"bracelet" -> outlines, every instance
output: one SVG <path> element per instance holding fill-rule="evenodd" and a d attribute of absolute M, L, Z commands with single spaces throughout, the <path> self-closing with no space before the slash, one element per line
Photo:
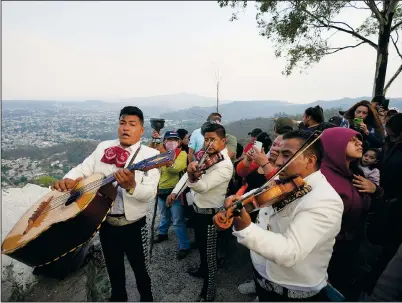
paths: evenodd
<path fill-rule="evenodd" d="M 263 168 L 269 163 L 269 162 L 269 161 L 262 166 L 260 167 Z"/>

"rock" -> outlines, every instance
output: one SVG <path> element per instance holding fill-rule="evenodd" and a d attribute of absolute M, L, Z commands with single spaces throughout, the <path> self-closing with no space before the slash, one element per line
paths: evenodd
<path fill-rule="evenodd" d="M 63 280 L 53 279 L 45 277 L 41 277 L 39 282 L 33 287 L 31 289 L 28 293 L 24 295 L 24 301 L 34 302 L 38 301 L 53 302 L 60 302 L 64 301 L 71 302 L 84 302 L 88 300 L 88 293 L 86 285 L 88 280 L 87 276 L 83 270 L 70 276 Z"/>

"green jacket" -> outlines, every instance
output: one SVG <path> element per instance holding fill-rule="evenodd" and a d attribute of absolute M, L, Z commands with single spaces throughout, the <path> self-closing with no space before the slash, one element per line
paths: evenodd
<path fill-rule="evenodd" d="M 161 174 L 159 184 L 159 189 L 173 189 L 179 181 L 183 171 L 186 169 L 187 165 L 187 154 L 185 151 L 181 151 L 171 167 L 163 166 L 161 169 Z"/>

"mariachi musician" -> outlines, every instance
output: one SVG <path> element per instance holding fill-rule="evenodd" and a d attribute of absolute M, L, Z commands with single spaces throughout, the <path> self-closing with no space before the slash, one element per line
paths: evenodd
<path fill-rule="evenodd" d="M 320 166 L 323 155 L 323 150 L 320 140 L 312 141 L 310 146 L 306 145 L 306 141 L 311 140 L 310 133 L 298 130 L 286 133 L 275 164 L 279 167 L 279 180 L 285 181 L 294 176 L 302 177 L 303 190 L 297 190 L 285 199 L 271 206 L 261 208 L 255 224 L 251 222 L 250 216 L 243 206 L 233 221 L 233 234 L 238 238 L 238 242 L 244 245 L 250 249 L 257 294 L 260 302 L 271 301 L 328 301 L 326 289 L 327 283 L 327 268 L 331 257 L 336 236 L 340 230 L 343 207 L 342 200 L 320 171 Z M 241 197 L 231 196 L 225 202 L 225 208 L 229 209 Z M 298 150 L 304 145 L 307 149 Z M 297 151 L 299 156 L 295 155 Z"/>
<path fill-rule="evenodd" d="M 215 161 L 208 168 L 202 169 L 196 162 L 192 162 L 188 165 L 187 174 L 182 178 L 188 178 L 186 184 L 191 189 L 194 191 L 194 227 L 196 243 L 200 253 L 200 267 L 187 271 L 192 276 L 205 279 L 203 285 L 198 301 L 213 301 L 216 294 L 217 256 L 217 231 L 212 219 L 219 209 L 223 206 L 228 185 L 233 173 L 233 166 L 226 148 L 226 133 L 225 129 L 222 125 L 206 122 L 202 127 L 202 134 L 204 137 L 204 147 L 209 146 L 206 149 L 207 157 L 206 164 L 212 159 L 220 159 Z M 169 198 L 174 200 L 181 187 L 180 181 Z M 203 175 L 199 172 L 203 170 Z"/>
<path fill-rule="evenodd" d="M 158 154 L 157 150 L 141 145 L 140 140 L 144 130 L 143 124 L 144 120 L 142 111 L 138 107 L 128 106 L 122 109 L 119 116 L 118 139 L 101 142 L 93 153 L 79 165 L 68 172 L 63 180 L 58 181 L 53 187 L 57 190 L 63 191 L 73 188 L 82 177 L 86 177 L 96 173 L 101 173 L 108 175 L 113 172 L 119 186 L 117 196 L 109 214 L 100 229 L 100 239 L 107 269 L 112 289 L 110 301 L 122 302 L 127 300 L 124 258 L 125 253 L 135 274 L 137 286 L 140 296 L 140 300 L 148 302 L 153 301 L 153 296 L 151 286 L 151 281 L 148 268 L 148 260 L 149 256 L 146 217 L 149 204 L 155 197 L 160 176 L 159 170 L 155 168 L 145 173 L 140 171 L 132 172 L 126 169 L 130 162 L 135 163 Z"/>

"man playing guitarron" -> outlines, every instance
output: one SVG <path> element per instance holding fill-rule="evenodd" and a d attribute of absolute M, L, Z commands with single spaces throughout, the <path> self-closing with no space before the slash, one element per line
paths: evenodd
<path fill-rule="evenodd" d="M 145 173 L 141 171 L 131 172 L 126 168 L 133 159 L 132 163 L 136 163 L 160 153 L 156 150 L 140 144 L 140 139 L 144 132 L 143 124 L 144 120 L 142 111 L 138 107 L 129 106 L 122 109 L 119 116 L 118 139 L 101 142 L 93 153 L 79 165 L 68 172 L 63 179 L 54 184 L 55 190 L 64 191 L 74 188 L 78 181 L 95 173 L 101 173 L 108 175 L 113 173 L 118 184 L 117 195 L 110 212 L 100 229 L 100 240 L 112 289 L 110 301 L 127 301 L 124 259 L 125 253 L 134 272 L 141 301 L 153 301 L 150 278 L 148 268 L 148 240 L 146 220 L 148 205 L 155 197 L 160 176 L 160 171 L 156 168 L 152 169 Z"/>
<path fill-rule="evenodd" d="M 294 176 L 301 176 L 306 184 L 303 191 L 297 192 L 291 199 L 287 199 L 272 206 L 265 207 L 260 209 L 256 224 L 252 223 L 249 215 L 243 207 L 239 216 L 234 218 L 233 234 L 238 238 L 238 242 L 244 245 L 250 249 L 257 294 L 260 302 L 273 301 L 329 301 L 326 293 L 327 279 L 327 268 L 331 257 L 336 236 L 339 232 L 343 210 L 343 204 L 342 200 L 320 171 L 320 166 L 323 155 L 323 149 L 319 139 L 280 172 L 279 179 L 284 180 Z M 310 133 L 299 131 L 290 131 L 283 136 L 283 143 L 279 150 L 279 154 L 275 164 L 281 169 L 309 138 Z M 231 196 L 225 201 L 226 209 L 239 198 Z"/>

